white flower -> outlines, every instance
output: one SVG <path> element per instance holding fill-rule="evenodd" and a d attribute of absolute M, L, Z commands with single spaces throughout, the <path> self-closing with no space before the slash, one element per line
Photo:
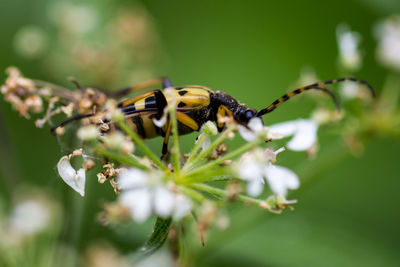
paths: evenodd
<path fill-rule="evenodd" d="M 82 34 L 86 33 L 90 31 L 97 25 L 99 20 L 97 11 L 92 6 L 80 4 L 74 4 L 66 2 L 56 2 L 56 5 L 51 6 L 50 13 L 51 18 L 60 26 L 64 29 L 72 33 L 78 34 Z"/>
<path fill-rule="evenodd" d="M 174 196 L 172 192 L 168 190 L 164 187 L 159 186 L 154 189 L 154 205 L 155 213 L 162 217 L 166 218 L 167 217 L 171 214 L 174 208 Z"/>
<path fill-rule="evenodd" d="M 280 136 L 280 138 L 276 137 L 273 139 L 278 139 L 286 137 L 293 135 L 293 138 L 288 142 L 287 147 L 292 150 L 297 151 L 302 151 L 310 149 L 317 141 L 317 134 L 318 126 L 317 122 L 311 119 L 297 119 L 299 120 L 290 121 L 273 125 L 268 128 L 271 134 L 276 136 Z"/>
<path fill-rule="evenodd" d="M 72 166 L 70 162 L 70 157 L 68 156 L 63 156 L 59 161 L 57 165 L 57 169 L 60 176 L 63 180 L 68 185 L 82 196 L 84 196 L 85 192 L 84 191 L 85 187 L 86 175 L 85 169 L 81 168 L 79 170 L 75 170 Z"/>
<path fill-rule="evenodd" d="M 118 178 L 119 187 L 122 191 L 119 200 L 122 205 L 128 208 L 133 219 L 138 222 L 143 222 L 150 217 L 152 213 L 164 218 L 172 216 L 176 220 L 182 219 L 185 216 L 191 211 L 192 205 L 189 199 L 182 194 L 173 192 L 163 185 L 161 179 L 162 174 L 155 171 L 149 173 L 139 169 L 131 168 L 131 169 L 121 172 Z"/>
<path fill-rule="evenodd" d="M 359 94 L 360 90 L 359 90 L 360 88 L 358 84 L 354 83 L 343 83 L 341 86 L 341 94 L 344 98 L 348 99 L 352 99 L 356 98 Z"/>
<path fill-rule="evenodd" d="M 236 172 L 239 178 L 247 181 L 247 192 L 249 195 L 254 197 L 260 195 L 263 189 L 264 183 L 266 179 L 272 191 L 275 195 L 284 196 L 286 195 L 288 189 L 297 189 L 299 185 L 299 181 L 297 175 L 290 170 L 284 167 L 273 165 L 271 162 L 276 155 L 271 156 L 270 151 L 266 150 L 265 152 L 259 149 L 253 151 L 243 155 L 236 167 Z M 279 153 L 283 150 L 278 150 L 274 153 Z"/>
<path fill-rule="evenodd" d="M 216 135 L 218 134 L 218 130 L 215 124 L 211 121 L 208 121 L 204 124 L 203 125 L 201 129 L 201 132 L 203 132 L 209 135 Z"/>
<path fill-rule="evenodd" d="M 83 140 L 84 141 L 88 141 L 96 139 L 99 135 L 99 131 L 97 127 L 94 125 L 87 125 L 89 126 L 84 126 L 78 129 L 77 135 L 79 139 Z"/>
<path fill-rule="evenodd" d="M 217 135 L 218 133 L 218 132 L 217 128 L 213 122 L 209 121 L 208 121 L 201 127 L 201 131 L 200 135 L 196 138 L 195 144 L 196 143 L 201 139 L 203 139 L 201 145 L 201 147 L 203 151 L 207 149 L 211 144 L 211 140 L 210 136 L 213 135 Z"/>
<path fill-rule="evenodd" d="M 350 31 L 349 26 L 345 24 L 340 24 L 337 28 L 336 33 L 340 56 L 340 63 L 345 67 L 350 70 L 354 71 L 359 69 L 361 64 L 361 54 L 358 48 L 361 39 L 360 35 L 356 32 Z"/>
<path fill-rule="evenodd" d="M 42 230 L 48 225 L 50 217 L 50 210 L 45 204 L 40 201 L 33 199 L 28 199 L 16 205 L 12 212 L 9 221 L 10 225 L 16 230 L 21 231 L 22 234 L 32 234 Z"/>
<path fill-rule="evenodd" d="M 267 138 L 268 136 L 268 128 L 264 126 L 262 119 L 258 117 L 254 117 L 248 122 L 247 127 L 240 125 L 238 125 L 238 130 L 243 139 L 247 141 L 253 141 L 260 136 L 264 137 L 262 138 Z"/>
<path fill-rule="evenodd" d="M 265 170 L 266 178 L 271 189 L 274 194 L 280 196 L 287 196 L 287 190 L 289 189 L 293 190 L 298 188 L 300 183 L 298 176 L 294 172 L 287 168 L 280 166 L 269 164 Z"/>
<path fill-rule="evenodd" d="M 247 187 L 247 191 L 250 196 L 256 196 L 260 195 L 263 189 L 264 177 L 264 167 L 268 162 L 263 155 L 263 152 L 258 149 L 251 153 L 247 153 L 242 156 L 236 169 L 238 176 L 242 179 L 248 181 Z"/>
<path fill-rule="evenodd" d="M 174 220 L 180 220 L 190 212 L 192 208 L 192 203 L 187 197 L 182 194 L 177 194 L 175 197 L 175 206 L 173 211 L 172 216 Z"/>
<path fill-rule="evenodd" d="M 41 56 L 45 52 L 47 47 L 49 43 L 49 39 L 45 31 L 41 28 L 37 26 L 32 25 L 28 25 L 19 29 L 16 33 L 14 37 L 14 47 L 17 53 L 25 57 L 33 59 Z"/>
<path fill-rule="evenodd" d="M 377 57 L 383 64 L 387 66 L 395 69 L 400 70 L 400 15 L 395 15 L 378 24 L 375 30 L 375 34 L 379 42 L 377 50 Z"/>

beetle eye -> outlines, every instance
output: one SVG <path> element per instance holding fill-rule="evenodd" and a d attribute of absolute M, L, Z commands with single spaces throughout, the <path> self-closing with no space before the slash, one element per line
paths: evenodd
<path fill-rule="evenodd" d="M 250 110 L 248 110 L 245 112 L 245 116 L 247 120 L 249 120 L 255 116 L 255 115 L 254 111 Z"/>

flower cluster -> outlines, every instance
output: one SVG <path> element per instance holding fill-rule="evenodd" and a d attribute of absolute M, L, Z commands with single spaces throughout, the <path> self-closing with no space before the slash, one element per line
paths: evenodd
<path fill-rule="evenodd" d="M 137 168 L 131 168 L 121 173 L 118 178 L 118 184 L 122 192 L 119 197 L 121 204 L 129 209 L 130 213 L 135 220 L 141 222 L 147 219 L 153 213 L 163 218 L 167 218 L 172 216 L 175 220 L 180 220 L 191 211 L 192 203 L 186 196 L 179 192 L 173 183 L 169 183 L 165 184 L 164 180 L 164 173 L 157 171 L 146 172 Z"/>
<path fill-rule="evenodd" d="M 390 17 L 383 21 L 378 24 L 375 30 L 375 34 L 379 42 L 377 50 L 377 56 L 378 60 L 388 67 L 399 71 L 400 69 L 400 15 L 395 15 Z"/>
<path fill-rule="evenodd" d="M 345 68 L 351 71 L 355 71 L 361 68 L 361 61 L 362 59 L 361 54 L 358 48 L 361 37 L 357 32 L 351 32 L 347 24 L 340 24 L 337 28 L 337 39 L 339 50 L 339 63 Z"/>

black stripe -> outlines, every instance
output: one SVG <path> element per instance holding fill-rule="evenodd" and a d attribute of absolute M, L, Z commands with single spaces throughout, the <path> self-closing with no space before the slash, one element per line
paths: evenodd
<path fill-rule="evenodd" d="M 155 106 L 155 96 L 149 96 L 151 97 L 147 97 L 145 100 L 145 109 L 152 108 L 156 107 Z"/>
<path fill-rule="evenodd" d="M 285 101 L 286 101 L 290 98 L 286 93 L 283 97 L 282 95 L 282 99 Z"/>
<path fill-rule="evenodd" d="M 122 108 L 121 110 L 125 113 L 130 113 L 136 110 L 135 104 L 133 104 Z"/>
<path fill-rule="evenodd" d="M 138 134 L 144 138 L 146 138 L 145 130 L 143 126 L 143 119 L 139 116 L 136 116 L 132 117 L 132 122 L 136 125 L 138 133 Z"/>
<path fill-rule="evenodd" d="M 159 119 L 160 119 L 163 114 L 164 110 L 164 109 L 167 105 L 168 104 L 166 99 L 163 93 L 159 90 L 155 90 L 154 92 L 155 100 L 155 105 L 157 106 L 157 110 L 158 112 L 156 118 Z"/>

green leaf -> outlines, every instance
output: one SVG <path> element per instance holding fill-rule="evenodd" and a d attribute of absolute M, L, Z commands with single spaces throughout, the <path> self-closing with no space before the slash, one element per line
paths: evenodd
<path fill-rule="evenodd" d="M 149 256 L 158 250 L 165 242 L 168 236 L 172 220 L 171 218 L 165 219 L 158 217 L 157 217 L 152 234 L 151 235 L 144 246 L 140 249 L 139 256 L 140 257 L 145 257 Z"/>

